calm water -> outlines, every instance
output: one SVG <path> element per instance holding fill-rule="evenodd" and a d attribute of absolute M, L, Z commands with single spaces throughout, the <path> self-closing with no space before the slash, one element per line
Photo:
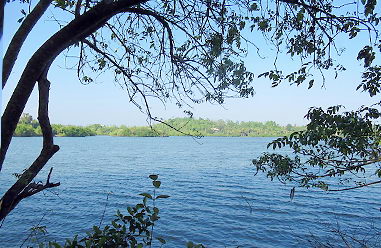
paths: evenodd
<path fill-rule="evenodd" d="M 251 160 L 266 150 L 266 144 L 272 139 L 266 138 L 235 138 L 207 137 L 197 141 L 189 137 L 147 138 L 88 137 L 84 138 L 56 138 L 56 142 L 62 148 L 45 168 L 40 179 L 44 181 L 50 167 L 54 167 L 52 181 L 61 181 L 61 187 L 22 201 L 7 219 L 0 230 L 0 247 L 19 247 L 28 234 L 31 227 L 38 224 L 46 226 L 48 231 L 46 239 L 61 240 L 85 231 L 100 222 L 102 214 L 106 208 L 104 223 L 111 219 L 118 208 L 122 210 L 141 201 L 139 193 L 152 191 L 151 183 L 147 176 L 153 173 L 159 174 L 162 182 L 160 193 L 171 195 L 169 199 L 161 199 L 158 204 L 162 214 L 155 231 L 158 235 L 166 239 L 169 247 L 184 247 L 187 241 L 202 243 L 208 247 L 303 247 L 310 246 L 309 239 L 324 242 L 328 240 L 339 245 L 339 238 L 330 231 L 336 227 L 348 233 L 356 233 L 356 238 L 369 238 L 377 247 L 377 240 L 369 236 L 381 230 L 381 187 L 374 187 L 361 190 L 330 194 L 320 191 L 297 191 L 294 200 L 290 202 L 289 195 L 290 187 L 271 182 L 262 176 L 253 176 L 255 170 L 251 165 Z M 15 138 L 12 144 L 2 172 L 0 190 L 1 194 L 13 181 L 12 173 L 20 172 L 25 164 L 29 164 L 39 152 L 41 138 Z"/>

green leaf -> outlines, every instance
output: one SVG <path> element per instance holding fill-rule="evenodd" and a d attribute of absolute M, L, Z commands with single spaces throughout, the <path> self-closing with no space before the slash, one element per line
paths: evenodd
<path fill-rule="evenodd" d="M 128 211 L 130 215 L 133 215 L 134 213 L 133 209 L 131 207 L 127 207 L 127 211 Z"/>
<path fill-rule="evenodd" d="M 152 196 L 148 193 L 142 193 L 138 194 L 141 195 L 150 199 L 152 199 Z"/>
<path fill-rule="evenodd" d="M 110 223 L 114 226 L 112 227 L 119 228 L 119 225 L 114 221 L 113 221 Z"/>
<path fill-rule="evenodd" d="M 159 195 L 155 198 L 157 199 L 164 198 L 168 198 L 171 196 L 167 195 Z"/>
<path fill-rule="evenodd" d="M 156 207 L 154 207 L 153 210 L 155 214 L 158 214 L 159 213 L 159 209 Z"/>
<path fill-rule="evenodd" d="M 161 184 L 161 181 L 153 181 L 153 185 L 155 188 L 159 188 Z"/>
<path fill-rule="evenodd" d="M 308 89 L 312 88 L 313 84 L 314 84 L 314 80 L 313 79 L 309 81 L 309 84 Z"/>
<path fill-rule="evenodd" d="M 373 48 L 374 47 L 366 46 L 361 50 L 359 52 L 357 58 L 357 60 L 364 60 L 364 67 L 369 67 L 372 63 L 375 58 L 375 51 L 374 53 Z"/>
<path fill-rule="evenodd" d="M 304 9 L 302 9 L 298 12 L 297 17 L 297 21 L 299 22 L 303 21 L 304 17 L 304 11 L 305 13 Z"/>
<path fill-rule="evenodd" d="M 160 218 L 157 214 L 153 214 L 150 218 L 153 222 L 158 220 Z"/>
<path fill-rule="evenodd" d="M 156 238 L 159 242 L 160 240 L 160 243 L 165 244 L 166 244 L 166 241 L 162 238 L 158 238 L 160 237 Z"/>
<path fill-rule="evenodd" d="M 240 21 L 239 24 L 239 29 L 242 30 L 245 28 L 246 24 L 246 22 L 242 21 Z"/>
<path fill-rule="evenodd" d="M 51 243 L 54 247 L 55 248 L 62 248 L 62 246 L 57 243 L 53 242 L 55 243 Z"/>
<path fill-rule="evenodd" d="M 190 241 L 187 243 L 187 248 L 191 248 L 194 247 L 194 243 Z"/>
<path fill-rule="evenodd" d="M 158 179 L 158 175 L 154 174 L 150 175 L 149 178 L 153 180 L 157 180 Z"/>
<path fill-rule="evenodd" d="M 101 232 L 101 231 L 98 226 L 93 226 L 93 231 L 94 229 L 95 234 L 100 234 Z"/>
<path fill-rule="evenodd" d="M 252 3 L 250 7 L 250 11 L 254 11 L 258 10 L 258 4 L 256 3 Z"/>

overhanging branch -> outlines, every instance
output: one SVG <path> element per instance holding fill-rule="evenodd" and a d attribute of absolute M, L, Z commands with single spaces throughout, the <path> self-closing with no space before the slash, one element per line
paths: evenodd
<path fill-rule="evenodd" d="M 85 39 L 82 42 L 89 46 L 92 49 L 103 56 L 125 76 L 129 79 L 130 83 L 133 84 L 133 85 L 136 90 L 142 97 L 144 101 L 147 112 L 148 118 L 155 121 L 163 124 L 173 129 L 178 132 L 187 136 L 191 136 L 194 137 L 194 136 L 188 133 L 186 133 L 175 127 L 171 125 L 166 122 L 159 119 L 155 117 L 153 117 L 150 111 L 148 101 L 146 95 L 141 90 L 136 83 L 132 80 L 131 76 L 127 74 L 124 68 L 122 67 L 112 58 L 105 52 L 99 49 L 96 45 Z M 201 136 L 196 136 L 197 139 Z"/>
<path fill-rule="evenodd" d="M 40 78 L 44 71 L 49 70 L 50 65 L 59 54 L 65 49 L 90 35 L 104 25 L 110 18 L 119 13 L 125 12 L 129 8 L 146 2 L 148 0 L 132 0 L 130 1 L 120 0 L 109 3 L 101 2 L 88 11 L 72 21 L 46 41 L 34 54 L 28 62 L 16 87 L 4 111 L 1 122 L 2 129 L 1 134 L 0 165 L 0 171 L 7 151 L 18 122 L 37 80 Z"/>
<path fill-rule="evenodd" d="M 3 62 L 2 83 L 2 88 L 4 88 L 16 61 L 21 48 L 24 42 L 31 31 L 35 25 L 51 4 L 52 0 L 40 0 L 31 12 L 27 15 L 15 34 L 12 39 L 4 56 Z"/>
<path fill-rule="evenodd" d="M 356 189 L 372 185 L 381 183 L 381 179 L 380 181 L 376 181 L 369 183 L 365 183 L 358 186 L 346 188 L 340 189 L 335 189 L 329 190 L 327 191 L 333 192 L 344 191 Z"/>
<path fill-rule="evenodd" d="M 152 11 L 144 9 L 138 8 L 128 8 L 127 11 L 133 13 L 140 14 L 144 15 L 151 16 L 161 23 L 167 32 L 169 41 L 170 55 L 172 63 L 173 62 L 175 62 L 174 49 L 174 43 L 172 30 L 167 21 L 164 17 Z"/>

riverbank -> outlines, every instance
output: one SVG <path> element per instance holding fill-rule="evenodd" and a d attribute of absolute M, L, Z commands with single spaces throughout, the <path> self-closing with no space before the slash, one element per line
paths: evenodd
<path fill-rule="evenodd" d="M 124 125 L 118 126 L 108 126 L 99 124 L 95 124 L 86 126 L 80 126 L 56 124 L 52 124 L 53 133 L 55 136 L 70 137 L 103 136 L 136 137 L 152 137 L 181 136 L 189 135 L 196 136 L 210 136 L 233 137 L 276 137 L 288 135 L 294 132 L 305 129 L 305 126 L 297 126 L 289 124 L 284 127 L 272 121 L 262 122 L 237 122 L 220 120 L 216 121 L 205 119 L 181 118 L 168 119 L 163 123 L 154 124 L 151 126 L 140 126 L 128 127 Z M 14 135 L 18 137 L 28 137 L 41 136 L 42 134 L 37 121 L 30 117 L 28 118 L 21 118 Z"/>

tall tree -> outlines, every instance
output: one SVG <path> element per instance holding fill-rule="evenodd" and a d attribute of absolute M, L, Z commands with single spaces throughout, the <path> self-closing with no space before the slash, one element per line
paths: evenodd
<path fill-rule="evenodd" d="M 276 87 L 283 81 L 299 84 L 307 81 L 312 88 L 316 72 L 330 70 L 339 72 L 345 69 L 332 58 L 337 52 L 337 39 L 355 39 L 358 34 L 366 33 L 370 38 L 358 54 L 358 59 L 363 60 L 366 69 L 361 87 L 372 95 L 378 94 L 380 68 L 372 64 L 379 49 L 378 30 L 379 18 L 375 12 L 376 0 L 353 1 L 311 0 L 274 0 L 260 1 L 238 0 L 105 0 L 101 1 L 65 0 L 40 0 L 25 17 L 5 53 L 3 71 L 3 87 L 7 87 L 7 82 L 20 50 L 30 32 L 48 7 L 66 12 L 71 16 L 71 20 L 44 42 L 30 58 L 2 115 L 2 131 L 0 157 L 0 166 L 4 162 L 14 131 L 35 84 L 38 84 L 39 94 L 38 118 L 43 136 L 43 143 L 41 153 L 0 200 L 0 221 L 23 199 L 60 183 L 50 183 L 51 170 L 45 184 L 32 182 L 35 177 L 59 148 L 53 141 L 53 135 L 48 114 L 49 88 L 48 72 L 53 61 L 67 48 L 78 54 L 77 71 L 78 79 L 85 83 L 91 83 L 95 75 L 112 71 L 115 81 L 125 88 L 131 101 L 152 119 L 149 105 L 151 97 L 166 101 L 173 98 L 179 106 L 207 101 L 223 103 L 225 96 L 249 97 L 255 93 L 251 84 L 255 75 L 246 69 L 244 59 L 249 49 L 257 49 L 255 39 L 262 37 L 276 48 L 274 68 L 262 73 L 258 77 L 268 77 Z M 277 56 L 284 51 L 287 55 L 301 58 L 300 68 L 295 71 L 278 67 Z"/>

